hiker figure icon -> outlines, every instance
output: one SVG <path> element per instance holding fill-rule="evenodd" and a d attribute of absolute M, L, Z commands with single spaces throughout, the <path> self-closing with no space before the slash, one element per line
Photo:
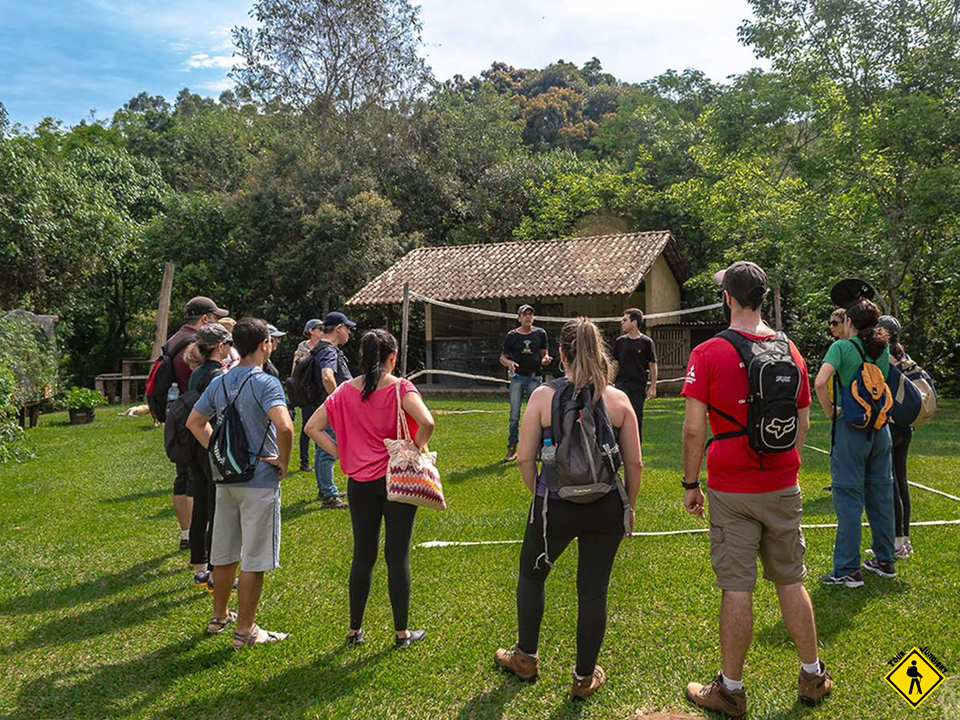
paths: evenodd
<path fill-rule="evenodd" d="M 914 660 L 911 665 L 906 671 L 907 676 L 911 678 L 910 688 L 908 694 L 913 694 L 914 685 L 916 685 L 917 691 L 918 694 L 922 694 L 920 683 L 922 676 L 916 666 L 918 661 Z"/>

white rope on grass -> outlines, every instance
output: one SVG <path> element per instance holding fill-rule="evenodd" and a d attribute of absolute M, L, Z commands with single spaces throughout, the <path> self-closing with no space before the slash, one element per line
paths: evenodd
<path fill-rule="evenodd" d="M 417 544 L 413 547 L 427 549 L 436 548 L 482 546 L 511 545 L 523 543 L 522 539 L 513 539 L 509 540 L 467 541 L 443 541 L 439 540 L 427 541 Z M 691 529 L 664 531 L 634 531 L 630 537 L 657 537 L 708 533 L 710 528 L 689 528 Z M 935 526 L 960 525 L 960 518 L 951 520 L 939 520 L 911 522 L 911 526 Z M 837 523 L 822 523 L 818 524 L 801 524 L 801 529 L 823 529 L 838 528 Z M 869 523 L 863 522 L 862 527 L 869 527 Z"/>
<path fill-rule="evenodd" d="M 411 290 L 410 297 L 440 307 L 490 317 L 516 320 L 517 315 L 508 313 L 464 306 L 437 300 Z M 645 314 L 644 319 L 656 319 L 684 315 L 716 309 L 722 307 L 722 303 L 713 303 L 713 304 L 675 311 Z M 537 320 L 543 322 L 550 322 L 565 323 L 574 318 L 569 317 L 543 316 L 538 315 Z M 591 318 L 592 322 L 619 322 L 623 316 Z"/>
<path fill-rule="evenodd" d="M 454 371 L 431 369 L 424 369 L 406 377 L 411 382 L 416 379 L 426 375 L 440 375 L 482 381 L 495 382 L 510 385 L 511 381 L 506 379 L 489 376 L 484 376 Z M 656 384 L 684 381 L 684 377 L 658 380 Z"/>
<path fill-rule="evenodd" d="M 960 497 L 948 493 L 910 480 L 908 480 L 908 484 L 927 491 L 947 498 L 956 501 L 960 502 Z M 805 444 L 804 447 L 829 456 L 830 452 L 817 447 Z"/>

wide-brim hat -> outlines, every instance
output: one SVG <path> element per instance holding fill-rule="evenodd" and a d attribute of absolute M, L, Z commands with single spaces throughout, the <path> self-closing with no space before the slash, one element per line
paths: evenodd
<path fill-rule="evenodd" d="M 847 310 L 862 299 L 871 300 L 875 297 L 876 293 L 875 289 L 867 282 L 859 278 L 847 278 L 836 283 L 832 288 L 830 293 L 831 301 L 837 306 Z"/>

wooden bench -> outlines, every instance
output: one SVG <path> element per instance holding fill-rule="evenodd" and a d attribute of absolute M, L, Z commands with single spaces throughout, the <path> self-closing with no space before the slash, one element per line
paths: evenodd
<path fill-rule="evenodd" d="M 147 380 L 148 375 L 132 375 L 121 373 L 103 373 L 95 376 L 95 388 L 106 396 L 108 403 L 113 404 L 119 402 L 125 405 L 131 404 L 141 398 L 140 385 Z"/>

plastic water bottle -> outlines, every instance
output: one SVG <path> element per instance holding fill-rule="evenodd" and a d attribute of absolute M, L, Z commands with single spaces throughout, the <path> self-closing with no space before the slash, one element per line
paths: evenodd
<path fill-rule="evenodd" d="M 177 383 L 172 383 L 168 391 L 167 396 L 167 401 L 168 405 L 173 402 L 177 399 L 180 393 Z"/>
<path fill-rule="evenodd" d="M 543 442 L 540 453 L 541 463 L 545 465 L 551 465 L 555 464 L 557 448 L 553 443 L 552 439 L 546 438 Z"/>

